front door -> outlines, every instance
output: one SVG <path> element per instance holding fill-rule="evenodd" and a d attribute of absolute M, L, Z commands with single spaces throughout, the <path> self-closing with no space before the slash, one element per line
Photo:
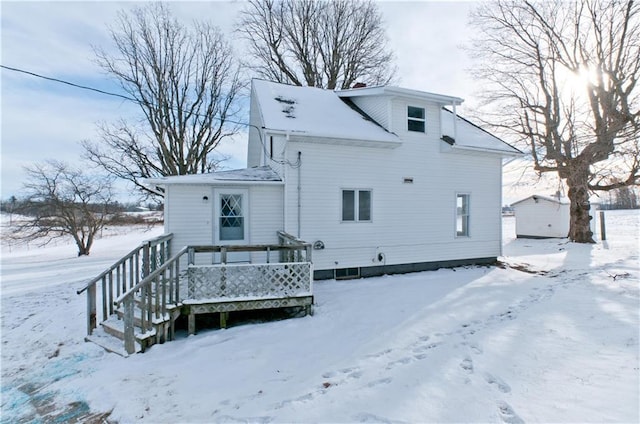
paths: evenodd
<path fill-rule="evenodd" d="M 215 240 L 217 245 L 249 245 L 248 228 L 248 189 L 218 189 L 215 194 L 216 203 L 214 224 Z M 250 262 L 250 252 L 234 252 L 227 254 L 227 262 Z M 213 262 L 220 262 L 220 254 L 216 254 Z"/>

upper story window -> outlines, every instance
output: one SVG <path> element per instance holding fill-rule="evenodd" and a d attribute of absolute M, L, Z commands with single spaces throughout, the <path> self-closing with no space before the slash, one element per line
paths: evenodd
<path fill-rule="evenodd" d="M 342 190 L 342 222 L 350 222 L 371 221 L 371 190 Z"/>
<path fill-rule="evenodd" d="M 420 107 L 408 106 L 407 113 L 407 127 L 408 131 L 420 132 L 425 133 L 425 109 Z"/>

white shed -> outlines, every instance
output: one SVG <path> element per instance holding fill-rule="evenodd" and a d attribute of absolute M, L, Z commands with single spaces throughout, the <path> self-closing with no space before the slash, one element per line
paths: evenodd
<path fill-rule="evenodd" d="M 516 236 L 519 238 L 564 238 L 568 236 L 570 223 L 570 204 L 568 200 L 564 198 L 550 197 L 538 195 L 533 195 L 512 204 L 512 206 L 515 210 L 516 228 Z"/>
<path fill-rule="evenodd" d="M 510 205 L 515 209 L 516 227 L 516 236 L 519 238 L 563 238 L 568 237 L 570 224 L 570 203 L 568 199 L 538 195 L 533 195 Z M 591 230 L 595 233 L 595 218 L 594 205 L 592 204 L 590 215 L 592 216 L 591 225 Z"/>

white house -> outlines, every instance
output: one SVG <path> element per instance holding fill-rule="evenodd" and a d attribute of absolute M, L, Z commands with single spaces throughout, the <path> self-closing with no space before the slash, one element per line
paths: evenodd
<path fill-rule="evenodd" d="M 503 157 L 522 154 L 518 150 L 457 115 L 456 107 L 464 101 L 460 98 L 395 87 L 368 87 L 337 91 L 294 86 L 260 80 L 252 80 L 247 169 L 200 175 L 168 177 L 150 180 L 149 184 L 163 186 L 165 190 L 165 232 L 173 234 L 172 245 L 177 248 L 189 244 L 272 244 L 278 242 L 277 231 L 284 231 L 313 244 L 313 265 L 315 279 L 378 275 L 386 273 L 415 271 L 465 264 L 493 262 L 501 253 L 501 186 Z M 248 261 L 262 260 L 253 252 L 227 260 Z"/>

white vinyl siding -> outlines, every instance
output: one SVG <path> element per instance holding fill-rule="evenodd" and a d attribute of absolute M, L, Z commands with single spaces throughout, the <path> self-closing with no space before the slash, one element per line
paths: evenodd
<path fill-rule="evenodd" d="M 424 142 L 424 134 L 415 133 L 414 139 L 407 137 L 398 149 L 384 149 L 334 144 L 291 142 L 287 159 L 292 162 L 297 161 L 297 152 L 302 151 L 301 180 L 301 201 L 300 238 L 309 242 L 322 241 L 326 248 L 313 251 L 314 269 L 320 270 L 382 265 L 377 259 L 379 253 L 383 253 L 385 265 L 476 258 L 495 257 L 500 255 L 501 158 L 495 156 L 463 154 L 441 154 L 439 148 L 439 140 L 434 136 L 433 142 Z M 341 225 L 342 203 L 342 189 L 365 188 L 372 191 L 371 222 L 366 225 Z M 452 193 L 471 192 L 475 201 L 469 222 L 474 238 L 456 239 Z M 297 206 L 298 202 L 297 179 L 298 169 L 288 171 L 286 232 L 298 235 Z M 398 126 L 406 124 L 406 103 L 397 108 Z M 433 112 L 427 107 L 427 121 L 438 112 L 434 106 Z M 413 178 L 413 184 L 404 184 L 405 177 Z"/>
<path fill-rule="evenodd" d="M 230 186 L 194 185 L 181 185 L 169 185 L 166 190 L 165 207 L 165 232 L 173 234 L 171 247 L 174 252 L 187 245 L 203 245 L 216 244 L 215 236 L 217 229 L 214 210 L 216 201 L 214 195 L 216 190 L 228 190 L 233 191 L 238 189 Z M 249 244 L 278 244 L 277 231 L 284 230 L 283 198 L 284 186 L 275 184 L 244 187 L 248 192 L 250 209 L 245 213 L 247 235 Z M 250 258 L 255 262 L 262 259 L 263 254 L 253 253 Z"/>
<path fill-rule="evenodd" d="M 256 96 L 252 96 L 250 107 L 250 121 L 252 125 L 249 128 L 248 134 L 247 157 L 247 167 L 254 167 L 263 165 L 264 150 L 263 145 L 264 141 L 260 138 L 264 136 L 261 129 L 263 125 Z"/>
<path fill-rule="evenodd" d="M 382 96 L 364 96 L 362 97 L 356 97 L 350 98 L 356 106 L 357 106 L 377 123 L 387 130 L 391 131 L 389 120 L 389 105 L 390 101 L 388 97 Z"/>

